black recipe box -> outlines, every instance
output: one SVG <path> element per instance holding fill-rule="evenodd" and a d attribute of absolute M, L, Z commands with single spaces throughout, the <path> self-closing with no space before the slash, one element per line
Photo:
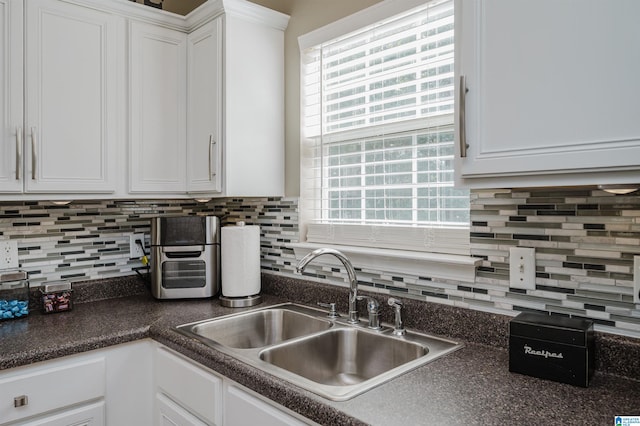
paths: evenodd
<path fill-rule="evenodd" d="M 579 386 L 587 387 L 594 370 L 594 341 L 593 322 L 589 320 L 547 315 L 534 313 L 521 313 L 510 321 L 509 352 L 509 371 Z"/>

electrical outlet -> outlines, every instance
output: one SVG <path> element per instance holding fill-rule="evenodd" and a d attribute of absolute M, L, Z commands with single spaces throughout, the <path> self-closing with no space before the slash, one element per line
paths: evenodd
<path fill-rule="evenodd" d="M 0 241 L 0 269 L 17 269 L 19 265 L 18 260 L 18 254 L 17 241 L 13 240 L 8 240 L 6 241 Z"/>
<path fill-rule="evenodd" d="M 143 250 L 144 244 L 144 233 L 137 233 L 135 234 L 130 234 L 130 259 L 134 259 L 141 258 L 145 255 Z M 137 240 L 141 241 L 143 247 L 139 247 L 141 246 L 136 243 L 136 239 Z"/>
<path fill-rule="evenodd" d="M 510 250 L 510 256 L 509 260 L 510 264 L 510 286 L 514 288 L 528 289 L 535 290 L 535 248 L 513 247 Z"/>
<path fill-rule="evenodd" d="M 634 286 L 633 285 L 634 290 L 633 299 L 635 304 L 640 304 L 640 256 L 634 256 L 634 266 L 633 268 Z"/>

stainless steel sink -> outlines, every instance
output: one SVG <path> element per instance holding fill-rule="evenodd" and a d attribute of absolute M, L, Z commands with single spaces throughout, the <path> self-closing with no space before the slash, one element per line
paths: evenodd
<path fill-rule="evenodd" d="M 290 308 L 277 308 L 272 308 L 225 317 L 179 326 L 179 330 L 200 339 L 205 339 L 226 347 L 242 349 L 251 348 L 259 348 L 271 345 L 298 337 L 304 336 L 328 329 L 333 325 L 329 320 L 321 319 Z"/>
<path fill-rule="evenodd" d="M 390 338 L 386 336 L 375 334 L 352 328 L 343 328 L 334 330 L 285 345 L 280 345 L 260 352 L 260 358 L 267 362 L 318 383 L 335 386 L 342 386 L 360 383 L 414 360 L 424 356 L 428 353 L 428 349 L 418 344 Z"/>
<path fill-rule="evenodd" d="M 462 347 L 459 343 L 430 335 L 408 331 L 402 336 L 391 335 L 391 328 L 384 326 L 382 330 L 374 331 L 366 328 L 366 320 L 359 325 L 352 325 L 341 319 L 329 319 L 325 311 L 293 304 L 284 304 L 239 314 L 178 326 L 178 331 L 271 374 L 331 400 L 340 401 L 349 399 L 372 388 Z"/>

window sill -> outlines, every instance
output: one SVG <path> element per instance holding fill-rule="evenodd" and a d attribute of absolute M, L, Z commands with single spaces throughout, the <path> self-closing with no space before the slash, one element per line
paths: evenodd
<path fill-rule="evenodd" d="M 349 258 L 355 268 L 364 269 L 438 279 L 445 279 L 471 283 L 475 281 L 475 268 L 481 263 L 481 259 L 468 256 L 419 252 L 413 251 L 384 249 L 332 244 L 305 243 L 292 243 L 288 246 L 294 249 L 295 256 L 299 260 L 307 254 L 318 248 L 329 247 L 339 250 Z M 332 256 L 322 256 L 316 261 L 320 264 L 335 266 L 340 265 L 339 261 Z"/>

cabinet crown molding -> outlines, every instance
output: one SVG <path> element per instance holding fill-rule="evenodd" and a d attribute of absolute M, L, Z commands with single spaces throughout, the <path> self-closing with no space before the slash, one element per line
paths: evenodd
<path fill-rule="evenodd" d="M 185 16 L 162 10 L 152 8 L 127 0 L 60 0 L 62 1 L 116 14 L 125 18 L 138 20 L 188 33 L 214 18 L 223 14 L 237 16 L 249 21 L 282 30 L 286 29 L 289 19 L 288 15 L 264 7 L 246 0 L 209 0 Z"/>
<path fill-rule="evenodd" d="M 199 10 L 208 3 L 219 3 L 226 14 L 241 17 L 246 20 L 272 27 L 275 29 L 284 31 L 287 27 L 290 16 L 245 0 L 220 0 L 212 1 L 210 0 L 194 11 L 199 13 Z"/>

